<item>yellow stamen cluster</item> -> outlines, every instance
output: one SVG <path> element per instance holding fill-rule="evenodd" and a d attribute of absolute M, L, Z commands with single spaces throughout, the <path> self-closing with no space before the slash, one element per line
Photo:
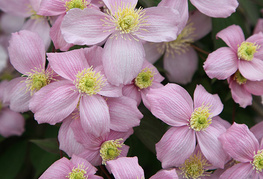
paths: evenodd
<path fill-rule="evenodd" d="M 46 70 L 40 67 L 41 68 L 37 68 L 30 70 L 33 72 L 30 72 L 26 73 L 27 79 L 25 81 L 27 87 L 27 91 L 30 91 L 31 96 L 32 95 L 37 91 L 41 89 L 43 87 L 47 85 L 52 81 L 50 80 L 55 80 L 51 77 L 53 76 L 53 70 L 52 72 L 44 71 Z"/>
<path fill-rule="evenodd" d="M 65 2 L 66 11 L 70 11 L 69 10 L 74 8 L 78 8 L 82 10 L 86 8 L 87 7 L 89 3 L 85 0 L 72 0 Z"/>
<path fill-rule="evenodd" d="M 200 152 L 196 153 L 198 154 L 192 154 L 189 158 L 185 160 L 184 164 L 182 164 L 179 168 L 182 172 L 183 177 L 189 179 L 198 179 L 204 176 L 209 176 L 210 174 L 208 171 L 207 173 L 205 167 L 211 166 L 204 157 L 203 158 Z"/>
<path fill-rule="evenodd" d="M 147 68 L 144 68 L 137 76 L 135 79 L 135 85 L 141 89 L 147 88 L 152 85 L 152 81 L 154 80 L 154 73 L 151 69 Z"/>
<path fill-rule="evenodd" d="M 164 51 L 165 48 L 166 50 L 166 55 L 168 56 L 170 55 L 175 56 L 173 55 L 178 54 L 180 55 L 185 53 L 189 50 L 189 46 L 194 42 L 193 36 L 194 38 L 195 28 L 193 27 L 193 23 L 188 23 L 187 25 L 178 36 L 176 40 L 170 42 L 160 43 L 157 48 L 158 52 L 162 54 Z"/>
<path fill-rule="evenodd" d="M 122 148 L 123 144 L 122 142 L 119 142 L 123 140 L 121 137 L 120 139 L 112 140 L 105 141 L 101 146 L 100 153 L 100 155 L 103 161 L 102 160 L 102 164 L 106 165 L 106 161 L 112 160 L 117 158 L 120 155 L 121 151 L 120 149 Z"/>
<path fill-rule="evenodd" d="M 85 169 L 85 166 L 82 164 L 77 166 L 79 167 L 77 168 L 74 167 L 70 173 L 66 177 L 70 179 L 86 179 L 89 177 L 85 174 L 87 174 L 87 171 L 86 171 L 88 168 Z"/>
<path fill-rule="evenodd" d="M 198 131 L 204 130 L 212 123 L 212 119 L 209 116 L 211 115 L 210 110 L 210 106 L 206 106 L 202 105 L 202 106 L 195 109 L 191 116 L 190 122 L 190 126 L 193 130 Z"/>
<path fill-rule="evenodd" d="M 241 73 L 238 71 L 234 74 L 234 75 L 233 79 L 240 85 L 242 85 L 246 83 L 247 81 L 247 79 L 243 77 Z"/>
<path fill-rule="evenodd" d="M 263 149 L 261 150 L 260 150 L 256 153 L 258 154 L 255 154 L 253 158 L 254 158 L 252 163 L 253 167 L 254 170 L 255 168 L 257 172 L 262 172 L 263 168 Z"/>
<path fill-rule="evenodd" d="M 242 42 L 242 43 L 238 48 L 238 58 L 244 60 L 248 61 L 252 61 L 254 57 L 254 55 L 257 51 L 257 50 L 260 46 L 257 45 L 257 44 L 249 42 Z"/>
<path fill-rule="evenodd" d="M 92 67 L 85 69 L 80 72 L 76 75 L 75 85 L 79 90 L 79 92 L 83 94 L 83 93 L 91 96 L 92 95 L 96 94 L 101 90 L 104 85 L 103 75 L 100 74 L 100 72 L 96 73 L 93 69 Z"/>

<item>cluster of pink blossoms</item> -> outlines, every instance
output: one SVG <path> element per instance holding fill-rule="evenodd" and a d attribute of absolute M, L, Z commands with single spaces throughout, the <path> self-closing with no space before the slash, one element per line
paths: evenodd
<path fill-rule="evenodd" d="M 129 155 L 130 146 L 124 143 L 134 132 L 134 127 L 139 128 L 143 114 L 138 106 L 143 105 L 157 118 L 170 127 L 155 145 L 156 155 L 161 164 L 161 169 L 149 179 L 206 178 L 237 179 L 246 178 L 259 179 L 263 178 L 263 121 L 250 129 L 244 124 L 230 123 L 219 116 L 224 107 L 219 95 L 209 93 L 202 84 L 197 84 L 192 97 L 185 88 L 177 84 L 189 84 L 198 68 L 198 47 L 192 44 L 207 35 L 212 30 L 212 18 L 226 18 L 236 11 L 239 4 L 237 0 L 189 0 L 198 9 L 188 12 L 188 0 L 163 0 L 155 7 L 142 8 L 137 6 L 138 0 L 0 0 L 1 17 L 0 58 L 0 73 L 4 74 L 4 69 L 14 69 L 22 75 L 14 75 L 10 81 L 4 80 L 0 82 L 0 134 L 4 137 L 23 134 L 25 121 L 21 113 L 31 111 L 38 124 L 46 123 L 59 126 L 58 137 L 59 148 L 66 156 L 55 162 L 41 175 L 39 179 L 72 179 L 103 178 L 97 172 L 97 167 L 102 167 L 108 178 L 113 177 L 117 179 L 145 179 L 144 169 L 138 164 L 138 157 Z M 209 54 L 202 68 L 210 79 L 227 80 L 233 100 L 243 108 L 252 104 L 252 95 L 263 96 L 263 31 L 262 20 L 259 20 L 253 35 L 246 39 L 241 28 L 237 25 L 232 25 L 218 32 L 216 36 L 223 40 L 230 47 L 222 47 Z M 153 64 L 163 56 L 163 77 Z"/>

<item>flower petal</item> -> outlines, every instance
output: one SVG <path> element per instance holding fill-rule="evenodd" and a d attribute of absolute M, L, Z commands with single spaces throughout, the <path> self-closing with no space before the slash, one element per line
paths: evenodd
<path fill-rule="evenodd" d="M 22 27 L 25 21 L 25 18 L 20 16 L 16 16 L 11 14 L 5 13 L 4 12 L 1 16 L 0 20 L 1 30 L 3 33 L 8 34 L 19 31 Z"/>
<path fill-rule="evenodd" d="M 99 95 L 94 95 L 92 96 L 82 96 L 80 100 L 79 111 L 80 109 L 80 117 L 81 123 L 83 128 L 86 133 L 90 133 L 98 137 L 110 131 L 110 118 L 109 109 L 106 102 L 104 98 Z"/>
<path fill-rule="evenodd" d="M 138 88 L 133 84 L 129 84 L 131 85 L 125 85 L 123 88 L 123 95 L 133 99 L 137 102 L 137 106 L 139 106 L 139 103 L 140 105 L 142 99 L 141 94 L 138 90 Z"/>
<path fill-rule="evenodd" d="M 160 88 L 154 89 L 152 89 L 148 92 L 147 97 L 148 101 L 149 101 L 152 114 L 154 115 L 161 120 L 169 125 L 174 126 L 180 126 L 187 125 L 191 115 L 193 111 L 193 102 L 190 95 L 188 93 L 185 89 L 178 85 L 174 84 L 168 84 L 165 86 Z"/>
<path fill-rule="evenodd" d="M 245 84 L 243 85 L 245 90 L 254 95 L 262 95 L 263 93 L 263 80 L 259 81 L 253 81 L 247 80 Z"/>
<path fill-rule="evenodd" d="M 235 160 L 241 162 L 248 162 L 253 161 L 253 159 L 254 153 L 258 151 L 259 147 L 259 143 L 251 131 L 249 131 L 248 127 L 244 124 L 240 124 L 234 123 L 229 129 L 219 137 L 219 139 L 222 144 L 224 150 Z"/>
<path fill-rule="evenodd" d="M 12 36 L 10 40 L 10 45 L 8 49 L 10 58 L 10 61 L 12 64 L 20 73 L 25 74 L 35 68 L 39 68 L 43 69 L 45 65 L 45 49 L 44 44 L 42 40 L 37 33 L 24 30 L 12 34 Z"/>
<path fill-rule="evenodd" d="M 14 0 L 1 0 L 0 3 L 0 9 L 5 12 L 18 16 L 27 17 L 29 17 L 31 13 L 30 13 L 28 9 L 28 5 L 30 4 L 29 0 L 18 0 L 20 1 Z"/>
<path fill-rule="evenodd" d="M 198 65 L 198 58 L 197 54 L 193 48 L 191 47 L 189 47 L 187 51 L 187 52 L 179 54 L 176 53 L 173 55 L 166 53 L 164 57 L 164 69 L 165 69 L 167 73 L 166 74 L 170 82 L 173 82 L 181 84 L 186 84 L 190 82 L 191 82 L 193 76 L 197 69 Z"/>
<path fill-rule="evenodd" d="M 127 6 L 129 7 L 133 7 L 135 8 L 137 4 L 138 0 L 103 0 L 104 4 L 108 7 L 112 14 L 114 14 L 118 12 L 119 8 L 123 9 L 123 8 Z"/>
<path fill-rule="evenodd" d="M 170 169 L 166 170 L 161 170 L 156 173 L 156 174 L 149 178 L 152 179 L 159 179 L 163 178 L 168 179 L 178 179 L 178 176 L 175 169 Z"/>
<path fill-rule="evenodd" d="M 259 141 L 262 137 L 263 139 L 263 132 L 262 134 L 263 125 L 263 121 L 261 121 L 261 122 L 255 125 L 251 128 L 250 129 L 250 130 L 255 136 Z"/>
<path fill-rule="evenodd" d="M 42 0 L 41 3 L 40 7 L 37 13 L 38 14 L 44 16 L 56 16 L 62 14 L 66 12 L 65 2 L 60 0 Z"/>
<path fill-rule="evenodd" d="M 190 127 L 187 126 L 184 126 L 180 127 L 173 127 L 168 130 L 163 136 L 159 142 L 156 145 L 157 158 L 162 162 L 162 168 L 177 167 L 182 164 L 183 164 L 186 159 L 193 153 L 196 143 L 196 139 L 194 131 L 188 128 Z"/>
<path fill-rule="evenodd" d="M 123 38 L 119 37 L 114 37 L 114 33 L 107 41 L 104 47 L 103 62 L 105 73 L 109 82 L 114 85 L 127 84 L 129 83 L 137 76 L 141 69 L 144 59 L 145 55 L 143 47 L 141 42 L 139 41 L 134 40 L 132 36 L 128 34 L 124 35 L 123 34 Z"/>
<path fill-rule="evenodd" d="M 159 48 L 163 46 L 163 43 L 156 43 L 148 42 L 144 42 L 143 45 L 145 52 L 145 59 L 151 63 L 153 64 L 161 57 L 164 52 L 164 48 Z"/>
<path fill-rule="evenodd" d="M 60 122 L 70 115 L 77 106 L 79 99 L 79 93 L 74 91 L 74 86 L 71 81 L 66 80 L 62 80 L 60 81 L 51 83 L 48 85 L 42 88 L 37 92 L 35 93 L 30 102 L 29 106 L 30 110 L 34 113 L 34 116 L 38 123 L 48 123 L 52 125 L 53 125 Z"/>
<path fill-rule="evenodd" d="M 181 17 L 178 11 L 174 9 L 160 6 L 161 7 L 153 7 L 144 9 L 145 13 L 145 21 L 147 21 L 144 26 L 143 24 L 138 31 L 134 32 L 134 34 L 143 40 L 153 42 L 165 42 L 172 41 L 176 39 L 178 34 L 179 34 L 179 30 L 178 27 L 181 22 Z"/>
<path fill-rule="evenodd" d="M 222 112 L 223 108 L 223 105 L 218 95 L 217 94 L 211 95 L 213 94 L 208 93 L 202 85 L 197 85 L 195 90 L 194 93 L 194 107 L 195 109 L 202 106 L 202 105 L 207 106 L 211 106 L 209 107 L 210 111 L 209 112 L 211 113 L 210 117 L 213 117 L 218 115 Z"/>
<path fill-rule="evenodd" d="M 223 80 L 229 77 L 237 71 L 238 66 L 236 53 L 233 52 L 233 50 L 227 47 L 222 47 L 209 54 L 205 62 L 204 61 L 204 66 L 203 66 L 206 73 L 209 77 L 210 78 L 216 78 L 220 80 Z"/>
<path fill-rule="evenodd" d="M 85 168 L 87 173 L 86 175 L 90 178 L 92 178 L 91 174 L 92 175 L 94 175 L 96 173 L 97 169 L 93 166 L 86 160 L 73 154 L 72 159 L 71 157 L 71 162 L 73 163 L 76 168 L 80 165 L 83 165 L 83 168 Z"/>
<path fill-rule="evenodd" d="M 111 32 L 107 30 L 107 27 L 103 26 L 105 22 L 101 21 L 106 18 L 110 18 L 107 14 L 103 13 L 98 10 L 85 8 L 84 10 L 79 9 L 78 7 L 67 12 L 62 23 L 61 28 L 62 35 L 63 35 L 66 41 L 66 42 L 71 43 L 78 45 L 93 45 L 101 42 L 108 37 L 111 33 Z"/>
<path fill-rule="evenodd" d="M 241 59 L 239 62 L 239 70 L 242 75 L 246 78 L 250 80 L 255 81 L 263 80 L 263 60 L 254 57 L 252 61 L 246 61 Z"/>
<path fill-rule="evenodd" d="M 89 66 L 85 57 L 83 49 L 76 49 L 78 50 L 67 51 L 69 52 L 55 53 L 47 53 L 48 60 L 53 70 L 62 77 L 67 79 L 73 81 L 76 79 L 76 75 L 80 72 L 85 68 L 88 68 Z"/>
<path fill-rule="evenodd" d="M 257 171 L 253 170 L 253 166 L 249 163 L 238 163 L 233 166 L 225 171 L 220 177 L 220 179 L 227 179 L 225 178 L 238 179 L 245 178 L 247 179 L 252 178 L 250 179 L 254 179 L 258 178 L 256 176 L 255 178 L 256 172 Z"/>
<path fill-rule="evenodd" d="M 219 18 L 217 17 L 225 18 L 229 16 L 234 12 L 235 12 L 239 4 L 237 0 L 223 0 L 219 1 L 215 0 L 201 0 L 203 1 L 195 0 L 190 0 L 193 5 L 200 11 L 204 14 L 208 15 L 209 16 Z"/>

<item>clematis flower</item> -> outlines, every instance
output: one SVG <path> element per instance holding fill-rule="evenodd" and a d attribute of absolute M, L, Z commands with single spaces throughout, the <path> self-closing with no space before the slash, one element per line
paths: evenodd
<path fill-rule="evenodd" d="M 204 1 L 196 0 L 190 0 L 193 5 L 201 12 L 206 15 L 212 17 L 221 18 L 225 18 L 229 16 L 234 12 L 235 12 L 239 4 L 237 0 L 223 0 L 219 1 L 215 0 L 202 0 Z"/>
<path fill-rule="evenodd" d="M 97 169 L 84 159 L 75 155 L 74 154 L 70 160 L 64 157 L 60 159 L 55 162 L 41 175 L 39 179 L 56 179 L 81 178 L 86 179 L 84 178 L 95 179 L 102 179 L 102 177 L 95 175 Z"/>
<path fill-rule="evenodd" d="M 107 14 L 95 9 L 71 9 L 64 18 L 61 27 L 62 34 L 67 42 L 79 45 L 93 45 L 102 42 L 107 39 L 104 47 L 105 49 L 103 60 L 104 71 L 110 83 L 114 84 L 114 85 L 127 84 L 138 75 L 141 69 L 145 55 L 141 40 L 155 42 L 159 42 L 175 40 L 181 25 L 181 17 L 177 10 L 166 7 L 154 7 L 143 9 L 141 8 L 137 9 L 135 8 L 138 0 L 128 0 L 124 1 L 118 0 L 105 0 L 103 1 L 109 10 Z"/>
<path fill-rule="evenodd" d="M 139 164 L 138 162 L 138 158 L 136 156 L 134 157 L 121 157 L 115 160 L 108 161 L 107 164 L 115 178 L 116 179 L 124 179 L 122 178 L 129 179 L 144 179 L 144 172 L 142 168 Z M 175 169 L 170 169 L 172 170 L 161 170 L 151 177 L 149 178 L 152 179 L 158 179 L 162 178 L 169 179 L 178 179 L 177 173 L 176 173 Z"/>
<path fill-rule="evenodd" d="M 29 110 L 29 101 L 33 95 L 43 87 L 55 80 L 55 75 L 50 67 L 45 70 L 45 64 L 46 60 L 45 55 L 45 48 L 44 43 L 37 33 L 32 32 L 25 30 L 23 30 L 12 34 L 10 41 L 10 45 L 8 49 L 10 60 L 11 63 L 17 71 L 24 75 L 14 79 L 9 83 L 12 83 L 12 87 L 10 90 L 10 108 L 15 111 L 20 112 L 24 112 Z"/>
<path fill-rule="evenodd" d="M 237 179 L 240 178 L 263 178 L 263 167 L 262 163 L 263 159 L 263 139 L 260 143 L 254 135 L 248 128 L 245 124 L 240 124 L 234 123 L 228 130 L 219 137 L 220 143 L 221 141 L 224 150 L 235 160 L 239 162 L 233 166 L 225 171 L 220 177 L 220 179 L 229 178 Z"/>
<path fill-rule="evenodd" d="M 85 132 L 80 124 L 77 120 L 73 120 L 73 122 L 70 118 L 66 118 L 63 122 L 59 132 L 58 138 L 60 143 L 60 149 L 66 152 L 70 157 L 74 154 L 86 159 L 88 161 L 93 165 L 96 166 L 103 164 L 106 164 L 107 161 L 115 159 L 119 157 L 122 157 L 127 155 L 130 146 L 125 145 L 124 142 L 133 132 L 132 128 L 126 132 L 121 132 L 111 131 L 98 137 L 91 134 L 85 133 Z"/>
<path fill-rule="evenodd" d="M 252 94 L 255 95 L 259 96 L 263 94 L 263 80 L 259 81 L 254 81 L 248 80 L 242 76 L 240 72 L 238 70 L 237 72 L 233 74 L 230 78 L 228 78 L 229 87 L 231 90 L 232 97 L 234 101 L 240 105 L 241 107 L 246 108 L 247 106 L 252 104 Z"/>
<path fill-rule="evenodd" d="M 180 86 L 175 84 L 167 84 L 166 86 L 159 88 L 150 90 L 147 96 L 152 114 L 167 124 L 172 126 L 164 135 L 156 145 L 157 158 L 162 162 L 162 168 L 177 167 L 183 163 L 194 151 L 197 142 L 199 144 L 201 151 L 205 157 L 213 166 L 223 168 L 228 158 L 227 154 L 223 150 L 221 144 L 217 138 L 226 130 L 221 118 L 217 116 L 222 110 L 223 106 L 218 95 L 211 95 L 200 85 L 197 86 L 194 92 L 194 102 L 191 98 L 187 91 Z"/>
<path fill-rule="evenodd" d="M 200 39 L 206 35 L 211 31 L 212 27 L 212 22 L 210 17 L 206 16 L 198 11 L 194 11 L 190 13 L 188 22 L 182 31 L 178 36 L 176 40 L 170 42 L 156 43 L 152 43 L 148 42 L 144 43 L 144 46 L 146 54 L 146 59 L 152 63 L 155 63 L 164 53 L 163 64 L 164 68 L 166 72 L 166 75 L 169 81 L 182 84 L 186 84 L 190 82 L 198 66 L 198 57 L 196 52 L 192 46 L 191 48 L 191 43 Z"/>
<path fill-rule="evenodd" d="M 241 28 L 236 25 L 232 25 L 224 29 L 217 34 L 217 37 L 221 38 L 229 47 L 222 47 L 211 53 L 206 60 L 204 64 L 204 69 L 207 74 L 210 78 L 216 78 L 221 80 L 229 78 L 232 75 L 238 70 L 243 77 L 249 80 L 254 81 L 258 81 L 263 80 L 263 33 L 255 34 L 251 36 L 246 40 L 243 33 Z"/>
<path fill-rule="evenodd" d="M 2 81 L 0 84 L 0 135 L 4 136 L 2 137 L 7 137 L 15 135 L 18 136 L 22 135 L 25 129 L 24 127 L 25 125 L 25 121 L 23 117 L 20 113 L 13 111 L 8 108 L 9 103 L 7 100 L 9 94 L 7 90 L 10 88 L 7 88 L 8 84 L 8 82 L 6 81 Z"/>
<path fill-rule="evenodd" d="M 131 84 L 128 84 L 123 87 L 123 95 L 126 96 L 130 97 L 135 100 L 137 101 L 137 103 L 138 107 L 141 102 L 142 99 L 144 104 L 147 107 L 149 107 L 149 105 L 146 98 L 146 95 L 150 89 L 154 88 L 158 88 L 164 86 L 161 84 L 161 80 L 162 82 L 164 78 L 160 75 L 159 71 L 151 64 L 147 61 L 145 60 L 141 71 L 133 81 Z"/>
<path fill-rule="evenodd" d="M 121 96 L 121 87 L 117 87 L 110 84 L 104 74 L 103 67 L 101 66 L 93 67 L 89 65 L 85 55 L 84 49 L 75 50 L 61 53 L 49 53 L 47 54 L 50 65 L 54 71 L 65 79 L 53 83 L 41 89 L 38 93 L 34 95 L 30 103 L 30 108 L 35 114 L 35 119 L 40 123 L 48 123 L 53 125 L 63 121 L 68 116 L 77 108 L 79 109 L 81 123 L 85 131 L 97 136 L 100 136 L 110 131 L 110 121 L 109 108 L 104 97 L 117 97 Z"/>

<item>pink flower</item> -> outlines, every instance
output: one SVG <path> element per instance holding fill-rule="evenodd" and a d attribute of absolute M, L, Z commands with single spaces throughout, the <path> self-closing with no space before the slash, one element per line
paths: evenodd
<path fill-rule="evenodd" d="M 29 101 L 34 94 L 44 86 L 48 85 L 53 80 L 55 75 L 50 68 L 45 69 L 45 64 L 46 60 L 45 55 L 45 48 L 44 43 L 37 33 L 32 32 L 25 30 L 23 30 L 12 34 L 10 41 L 10 45 L 8 49 L 11 64 L 13 65 L 15 69 L 23 75 L 22 77 L 16 78 L 11 81 L 12 85 L 10 85 L 10 108 L 15 111 L 20 112 L 24 112 L 29 110 Z"/>
<path fill-rule="evenodd" d="M 51 165 L 40 177 L 39 179 L 60 179 L 77 178 L 81 178 L 98 179 L 102 179 L 102 177 L 95 175 L 97 169 L 84 159 L 79 157 L 75 155 L 74 154 L 70 160 L 64 157 L 59 160 L 58 160 Z"/>
<path fill-rule="evenodd" d="M 262 163 L 263 159 L 263 141 L 259 142 L 254 135 L 248 128 L 247 125 L 234 123 L 228 130 L 219 137 L 219 141 L 222 143 L 224 150 L 235 160 L 239 162 L 233 166 L 225 171 L 220 177 L 221 179 L 228 178 L 238 179 L 241 178 L 263 178 L 263 167 Z"/>
<path fill-rule="evenodd" d="M 109 11 L 107 14 L 95 9 L 86 9 L 82 10 L 78 9 L 73 9 L 68 12 L 63 21 L 61 28 L 62 34 L 67 42 L 79 45 L 93 45 L 102 42 L 107 39 L 105 46 L 104 45 L 105 51 L 103 59 L 103 63 L 106 75 L 110 83 L 114 84 L 114 85 L 127 84 L 138 75 L 142 66 L 145 54 L 141 40 L 156 42 L 170 41 L 176 39 L 181 21 L 180 14 L 174 9 L 166 7 L 155 7 L 143 9 L 141 8 L 137 9 L 135 8 L 138 0 L 129 0 L 125 1 L 119 0 L 103 0 Z"/>
<path fill-rule="evenodd" d="M 40 123 L 48 123 L 53 125 L 62 121 L 68 116 L 77 108 L 79 109 L 81 123 L 85 131 L 97 136 L 102 135 L 110 131 L 110 121 L 109 108 L 104 97 L 117 97 L 121 96 L 121 88 L 111 85 L 104 76 L 103 67 L 99 66 L 93 67 L 89 65 L 85 55 L 87 56 L 84 49 L 75 50 L 61 53 L 47 53 L 48 60 L 53 70 L 62 77 L 65 79 L 54 83 L 53 83 L 41 89 L 38 93 L 34 95 L 30 103 L 30 108 L 35 114 L 35 119 Z M 95 46 L 92 50 L 88 50 L 91 54 L 95 53 Z"/>
<path fill-rule="evenodd" d="M 194 102 L 191 98 L 187 91 L 180 86 L 175 84 L 167 84 L 166 86 L 156 89 L 152 89 L 147 95 L 148 101 L 149 101 L 152 114 L 172 127 L 166 132 L 162 138 L 156 145 L 157 157 L 162 163 L 162 167 L 165 168 L 181 165 L 193 152 L 197 143 L 199 144 L 201 151 L 210 163 L 214 166 L 222 168 L 227 160 L 227 155 L 223 150 L 220 143 L 217 138 L 226 130 L 221 118 L 217 116 L 222 110 L 223 106 L 218 95 L 211 95 L 201 85 L 197 85 L 194 94 Z"/>
<path fill-rule="evenodd" d="M 143 64 L 143 66 L 140 73 L 137 76 L 132 82 L 131 84 L 128 84 L 123 87 L 123 95 L 126 96 L 130 97 L 135 100 L 136 100 L 138 107 L 141 102 L 142 99 L 144 104 L 146 107 L 150 107 L 149 106 L 146 96 L 150 89 L 154 88 L 158 88 L 163 86 L 161 83 L 164 79 L 160 74 L 158 70 L 151 64 L 147 61 L 145 60 Z"/>
<path fill-rule="evenodd" d="M 246 41 L 243 33 L 241 28 L 236 25 L 232 25 L 224 29 L 217 34 L 217 37 L 221 38 L 229 47 L 222 47 L 211 53 L 208 57 L 204 64 L 204 69 L 210 78 L 216 78 L 221 80 L 229 78 L 232 75 L 238 70 L 243 77 L 249 80 L 254 81 L 258 81 L 263 80 L 263 33 L 260 33 L 250 36 Z"/>
<path fill-rule="evenodd" d="M 176 40 L 170 42 L 156 43 L 150 43 L 148 42 L 144 43 L 144 46 L 146 54 L 146 59 L 152 63 L 155 63 L 164 53 L 163 64 L 167 77 L 169 81 L 182 84 L 186 84 L 191 82 L 193 76 L 198 66 L 198 56 L 196 52 L 192 46 L 191 48 L 191 43 L 200 39 L 210 32 L 212 28 L 212 21 L 210 17 L 208 17 L 196 10 L 191 13 L 188 22 L 182 31 L 178 36 Z"/>

